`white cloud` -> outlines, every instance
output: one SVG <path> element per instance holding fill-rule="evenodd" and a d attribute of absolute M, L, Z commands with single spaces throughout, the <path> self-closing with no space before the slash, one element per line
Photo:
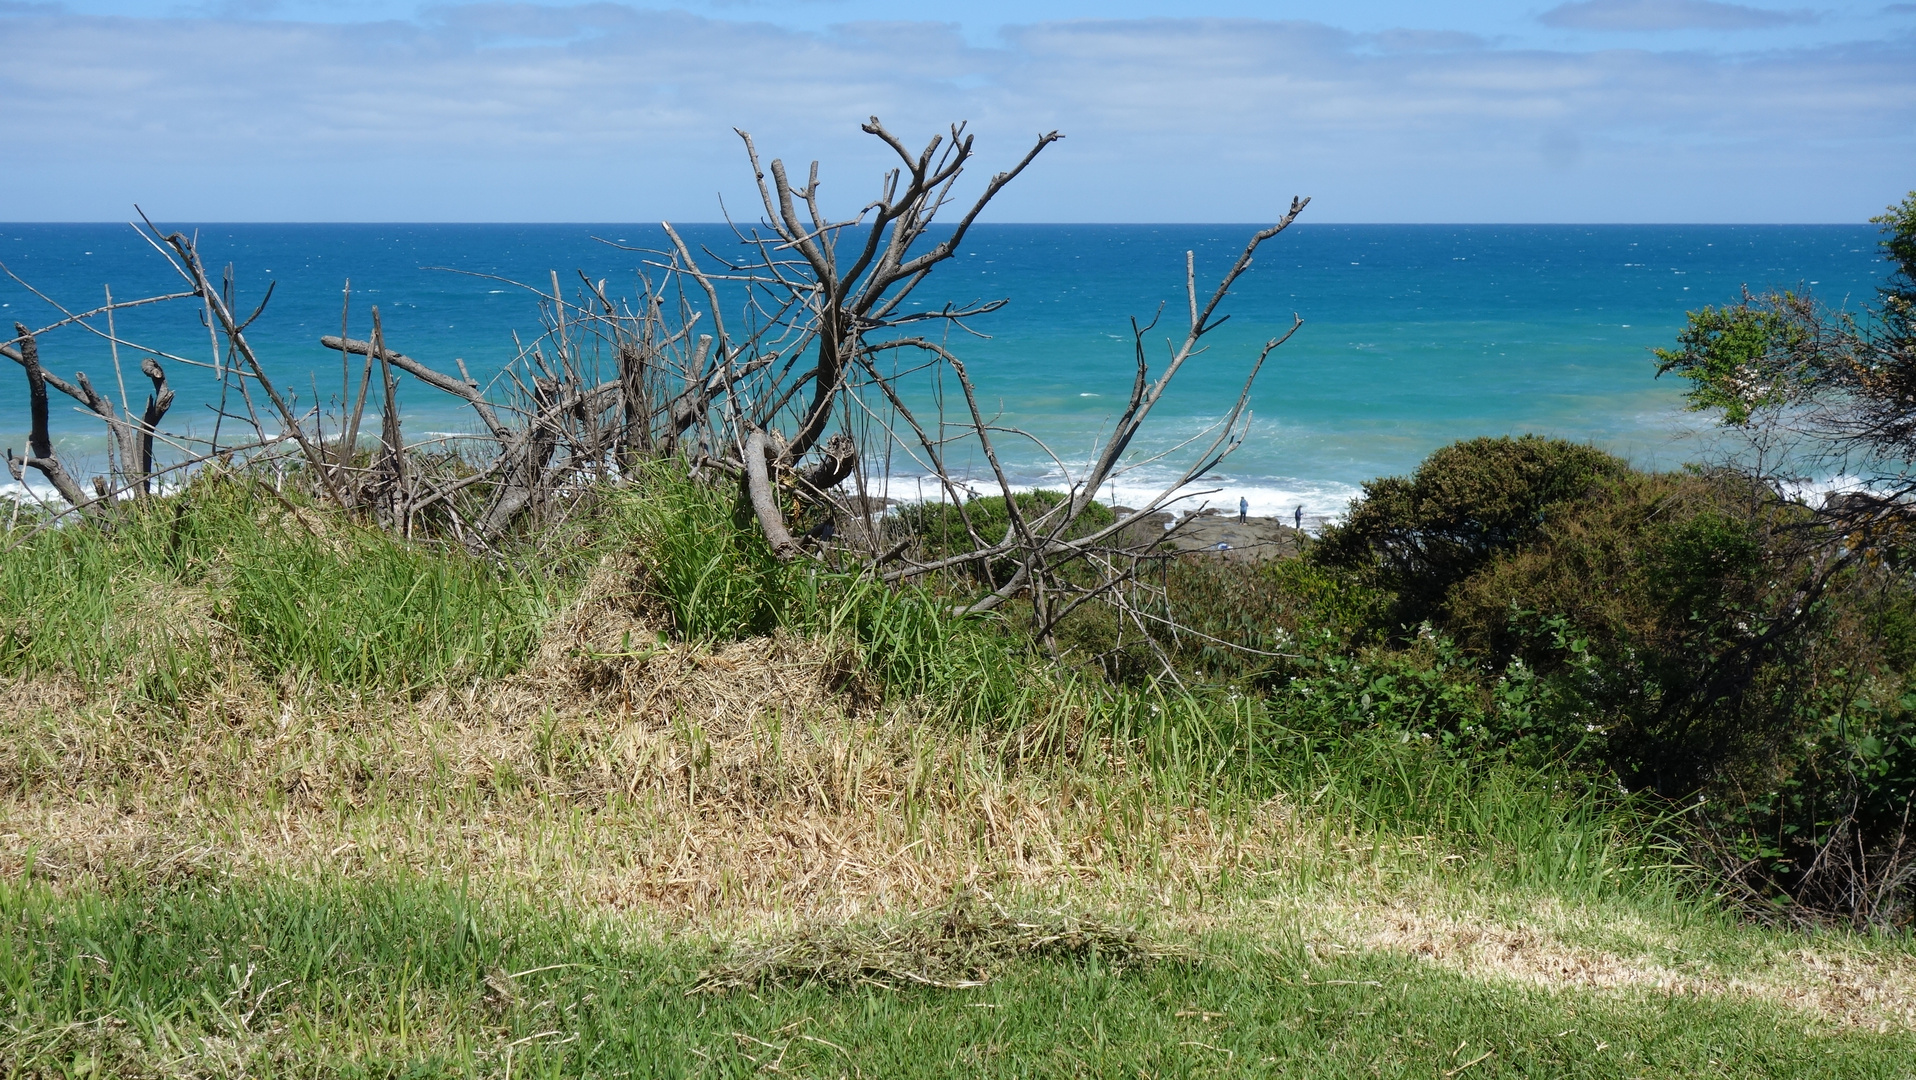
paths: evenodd
<path fill-rule="evenodd" d="M 213 19 L 84 18 L 53 12 L 0 17 L 10 62 L 0 68 L 0 138 L 17 151 L 0 178 L 0 218 L 102 219 L 123 216 L 134 199 L 173 219 L 554 220 L 713 219 L 720 188 L 748 215 L 752 193 L 731 127 L 752 129 L 770 154 L 824 159 L 825 192 L 849 208 L 870 194 L 885 160 L 855 126 L 873 112 L 915 143 L 956 119 L 971 120 L 988 167 L 1014 159 L 1032 135 L 1055 126 L 1069 136 L 1003 199 L 1000 220 L 1248 220 L 1266 217 L 1294 191 L 1318 195 L 1314 216 L 1327 220 L 1858 220 L 1898 195 L 1916 173 L 1916 50 L 1908 40 L 1729 56 L 1625 50 L 1584 53 L 1510 49 L 1456 34 L 1353 34 L 1317 23 L 1187 19 L 1081 21 L 1010 28 L 997 48 L 976 48 L 947 23 L 859 23 L 821 34 L 601 3 L 561 9 L 495 4 L 432 9 L 422 21 L 324 25 Z"/>
<path fill-rule="evenodd" d="M 1546 25 L 1558 28 L 1631 32 L 1681 30 L 1750 30 L 1814 22 L 1819 18 L 1815 12 L 1800 10 L 1782 11 L 1710 0 L 1580 0 L 1553 7 L 1538 17 Z"/>
<path fill-rule="evenodd" d="M 1491 43 L 1481 35 L 1447 30 L 1425 30 L 1397 28 L 1368 35 L 1368 40 L 1380 50 L 1386 52 L 1439 52 L 1476 50 L 1488 47 Z"/>

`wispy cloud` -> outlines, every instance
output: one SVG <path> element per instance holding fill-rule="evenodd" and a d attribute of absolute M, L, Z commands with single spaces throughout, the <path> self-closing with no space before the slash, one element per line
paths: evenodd
<path fill-rule="evenodd" d="M 1480 35 L 1455 31 L 1398 28 L 1382 31 L 1367 36 L 1381 51 L 1397 53 L 1418 52 L 1442 52 L 1484 49 L 1492 44 Z"/>
<path fill-rule="evenodd" d="M 1538 17 L 1547 26 L 1572 29 L 1631 32 L 1703 29 L 1707 30 L 1752 30 L 1813 22 L 1820 18 L 1816 12 L 1803 10 L 1782 11 L 1707 0 L 1581 0 L 1552 7 Z"/>
<path fill-rule="evenodd" d="M 958 119 L 971 120 L 990 163 L 1010 159 L 1035 132 L 1059 127 L 1069 138 L 1003 200 L 1002 215 L 1030 220 L 1248 220 L 1264 217 L 1293 192 L 1319 195 L 1319 217 L 1349 220 L 1698 220 L 1859 219 L 1897 195 L 1916 170 L 1916 44 L 1893 41 L 1738 55 L 1520 50 L 1447 33 L 1360 35 L 1312 22 L 1191 19 L 1076 21 L 1009 28 L 993 48 L 970 45 L 956 27 L 937 23 L 859 23 L 821 34 L 604 3 L 559 9 L 492 4 L 436 8 L 420 21 L 319 25 L 257 20 L 96 18 L 22 11 L 5 20 L 10 62 L 0 68 L 0 138 L 18 151 L 0 176 L 0 217 L 103 219 L 138 198 L 177 219 L 711 220 L 721 188 L 743 213 L 752 197 L 732 127 L 755 131 L 770 153 L 826 159 L 826 194 L 848 208 L 865 199 L 883 159 L 855 127 L 871 113 L 919 139 Z"/>

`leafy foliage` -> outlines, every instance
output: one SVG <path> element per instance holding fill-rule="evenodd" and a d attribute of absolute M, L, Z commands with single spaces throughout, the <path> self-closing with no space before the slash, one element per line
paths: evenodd
<path fill-rule="evenodd" d="M 1688 711 L 1721 749 L 1722 764 L 1703 774 L 1717 807 L 1700 813 L 1732 875 L 1759 896 L 1796 897 L 1868 923 L 1898 922 L 1916 915 L 1916 844 L 1911 843 L 1909 808 L 1916 799 L 1916 753 L 1909 750 L 1911 583 L 1908 555 L 1916 482 L 1916 269 L 1916 191 L 1875 219 L 1892 272 L 1879 293 L 1881 307 L 1858 314 L 1828 310 L 1807 294 L 1774 291 L 1725 308 L 1692 312 L 1675 349 L 1657 350 L 1658 369 L 1691 380 L 1691 407 L 1718 412 L 1726 425 L 1773 425 L 1822 461 L 1808 466 L 1825 474 L 1864 474 L 1862 489 L 1796 512 L 1803 545 L 1793 560 L 1766 556 L 1743 571 L 1743 587 L 1723 593 L 1689 591 L 1674 599 L 1690 612 L 1691 660 L 1709 676 L 1694 682 L 1711 690 L 1733 681 L 1737 692 Z M 1795 606 L 1777 601 L 1806 575 L 1820 579 Z M 1786 582 L 1765 601 L 1751 587 Z M 1746 517 L 1739 522 L 1764 533 L 1768 524 Z M 1695 552 L 1677 551 L 1677 561 L 1695 565 Z"/>
<path fill-rule="evenodd" d="M 1858 314 L 1828 310 L 1807 292 L 1781 291 L 1744 295 L 1737 304 L 1691 312 L 1674 349 L 1655 349 L 1659 375 L 1672 372 L 1692 383 L 1687 395 L 1693 409 L 1718 412 L 1726 424 L 1741 427 L 1764 417 L 1815 437 L 1831 455 L 1852 455 L 1877 467 L 1901 461 L 1903 470 L 1881 478 L 1906 491 L 1908 463 L 1916 458 L 1916 275 L 1916 191 L 1875 219 L 1886 235 L 1880 246 L 1894 270 L 1880 293 L 1881 307 Z"/>
<path fill-rule="evenodd" d="M 1363 582 L 1392 596 L 1389 614 L 1395 629 L 1411 628 L 1438 615 L 1447 593 L 1502 553 L 1536 538 L 1553 508 L 1583 494 L 1595 481 L 1623 474 L 1625 463 L 1595 448 L 1529 434 L 1518 438 L 1482 438 L 1456 443 L 1434 452 L 1409 478 L 1391 477 L 1368 482 L 1346 521 L 1326 531 L 1309 555 L 1320 566 L 1351 571 Z"/>
<path fill-rule="evenodd" d="M 1689 792 L 1724 767 L 1784 738 L 1795 722 L 1790 704 L 1807 675 L 1802 664 L 1815 639 L 1817 612 L 1803 613 L 1812 567 L 1793 541 L 1808 513 L 1731 474 L 1631 474 L 1563 507 L 1535 541 L 1500 558 L 1453 593 L 1443 624 L 1468 648 L 1494 663 L 1520 662 L 1553 682 L 1562 709 L 1604 734 L 1595 744 L 1601 760 L 1631 784 L 1674 795 Z"/>
<path fill-rule="evenodd" d="M 1655 348 L 1658 376 L 1672 372 L 1693 383 L 1686 394 L 1691 410 L 1721 412 L 1725 424 L 1746 425 L 1757 412 L 1783 406 L 1810 390 L 1817 382 L 1817 371 L 1801 362 L 1800 355 L 1812 336 L 1803 312 L 1804 299 L 1792 292 L 1755 297 L 1746 293 L 1741 303 L 1689 313 L 1687 325 L 1678 335 L 1678 349 Z"/>
<path fill-rule="evenodd" d="M 1880 243 L 1886 258 L 1895 264 L 1897 268 L 1884 290 L 1885 295 L 1903 297 L 1906 305 L 1912 293 L 1916 291 L 1916 191 L 1911 191 L 1901 202 L 1890 207 L 1882 214 L 1870 219 L 1872 223 L 1878 224 L 1887 235 Z"/>
<path fill-rule="evenodd" d="M 1473 761 L 1542 769 L 1567 768 L 1686 808 L 1681 826 L 1693 857 L 1716 867 L 1746 896 L 1839 912 L 1864 922 L 1896 924 L 1916 914 L 1908 876 L 1916 850 L 1902 815 L 1916 797 L 1911 705 L 1916 705 L 1916 590 L 1901 558 L 1833 562 L 1826 528 L 1811 509 L 1736 471 L 1640 472 L 1588 449 L 1529 438 L 1473 441 L 1437 451 L 1412 477 L 1383 480 L 1306 558 L 1251 569 L 1195 560 L 1172 573 L 1173 611 L 1210 637 L 1180 641 L 1180 670 L 1262 689 L 1287 726 L 1328 739 L 1363 740 L 1389 734 Z M 1283 654 L 1272 658 L 1229 648 L 1224 641 Z"/>
<path fill-rule="evenodd" d="M 1348 576 L 1294 558 L 1258 565 L 1235 564 L 1208 558 L 1189 558 L 1175 563 L 1169 580 L 1173 620 L 1181 629 L 1172 636 L 1173 655 L 1183 667 L 1217 676 L 1248 677 L 1267 684 L 1285 672 L 1284 657 L 1322 649 L 1327 645 L 1344 646 L 1364 638 L 1378 619 L 1382 595 Z"/>

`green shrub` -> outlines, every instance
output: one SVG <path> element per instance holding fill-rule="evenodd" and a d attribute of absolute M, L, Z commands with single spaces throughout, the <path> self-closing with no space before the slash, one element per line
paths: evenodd
<path fill-rule="evenodd" d="M 1384 595 L 1349 574 L 1327 569 L 1304 559 L 1288 558 L 1260 564 L 1241 564 L 1202 556 L 1181 558 L 1172 563 L 1167 579 L 1173 619 L 1181 629 L 1167 634 L 1173 658 L 1183 670 L 1207 677 L 1244 680 L 1267 687 L 1294 672 L 1296 660 L 1327 654 L 1345 654 L 1373 641 Z"/>
<path fill-rule="evenodd" d="M 1692 811 L 1712 843 L 1711 856 L 1746 897 L 1780 907 L 1792 904 L 1844 914 L 1859 926 L 1910 926 L 1916 923 L 1916 899 L 1909 881 L 1916 837 L 1911 834 L 1910 806 L 1916 803 L 1916 692 L 1891 701 L 1822 702 L 1838 707 L 1824 711 L 1761 783 L 1724 789 Z"/>
<path fill-rule="evenodd" d="M 1452 589 L 1488 564 L 1497 554 L 1520 547 L 1536 537 L 1554 508 L 1581 497 L 1597 480 L 1621 476 L 1627 464 L 1592 447 L 1527 434 L 1519 438 L 1478 438 L 1436 450 L 1409 478 L 1389 477 L 1369 482 L 1345 521 L 1328 529 L 1311 548 L 1309 558 L 1320 566 L 1356 572 L 1363 581 L 1390 594 L 1388 631 L 1406 631 L 1440 615 L 1444 599 Z"/>
<path fill-rule="evenodd" d="M 1695 856 L 1730 871 L 1750 894 L 1856 912 L 1863 896 L 1876 896 L 1865 922 L 1907 918 L 1913 905 L 1908 886 L 1892 884 L 1916 859 L 1904 814 L 1916 794 L 1915 692 L 1916 606 L 1909 569 L 1897 558 L 1852 563 L 1824 581 L 1830 542 L 1808 508 L 1735 471 L 1641 473 L 1535 440 L 1479 440 L 1440 451 L 1410 479 L 1371 484 L 1375 505 L 1363 504 L 1313 552 L 1312 560 L 1378 586 L 1386 621 L 1421 616 L 1417 634 L 1402 622 L 1373 627 L 1395 635 L 1386 647 L 1365 649 L 1359 636 L 1343 651 L 1309 660 L 1294 692 L 1318 695 L 1315 717 L 1365 715 L 1410 737 L 1452 741 L 1463 752 L 1530 764 L 1554 760 L 1682 803 Z"/>
<path fill-rule="evenodd" d="M 1497 667 L 1518 659 L 1554 682 L 1575 717 L 1605 732 L 1603 760 L 1629 783 L 1676 796 L 1774 749 L 1801 722 L 1796 705 L 1815 672 L 1809 669 L 1823 613 L 1801 611 L 1810 566 L 1796 542 L 1808 513 L 1731 473 L 1658 475 L 1633 474 L 1598 485 L 1577 502 L 1562 504 L 1531 543 L 1500 556 L 1453 591 L 1440 619 L 1464 646 Z"/>
<path fill-rule="evenodd" d="M 1916 842 L 1906 813 L 1916 797 L 1916 562 L 1893 550 L 1820 579 L 1830 545 L 1810 509 L 1735 471 L 1640 472 L 1587 447 L 1531 437 L 1475 440 L 1440 450 L 1410 477 L 1374 481 L 1346 524 L 1329 531 L 1305 558 L 1250 567 L 1187 559 L 1167 569 L 1171 616 L 1185 629 L 1166 636 L 1167 653 L 1183 678 L 1262 690 L 1267 727 L 1239 738 L 1349 747 L 1401 745 L 1464 762 L 1648 794 L 1630 805 L 1749 895 L 1811 905 L 1881 925 L 1916 918 Z M 1155 653 L 1131 649 L 1129 678 L 1145 682 L 1162 666 Z M 1074 640 L 1088 652 L 1112 647 L 1109 628 L 1088 627 Z M 1356 777 L 1370 766 L 1330 754 Z"/>

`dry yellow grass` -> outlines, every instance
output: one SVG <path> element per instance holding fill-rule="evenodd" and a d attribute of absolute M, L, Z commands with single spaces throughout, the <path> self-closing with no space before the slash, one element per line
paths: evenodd
<path fill-rule="evenodd" d="M 31 853 L 41 874 L 91 880 L 237 871 L 359 875 L 404 868 L 571 895 L 586 902 L 708 920 L 837 917 L 933 903 L 968 881 L 1042 889 L 1098 884 L 1158 889 L 1214 875 L 1218 866 L 1266 862 L 1287 840 L 1288 811 L 1277 802 L 1230 823 L 1166 800 L 1149 774 L 1110 757 L 1095 764 L 1011 762 L 984 738 L 929 728 L 910 707 L 882 707 L 838 645 L 779 636 L 713 648 L 657 643 L 656 630 L 626 587 L 629 566 L 603 566 L 578 604 L 554 622 L 532 665 L 517 677 L 438 691 L 420 700 L 301 695 L 235 678 L 198 691 L 178 718 L 45 681 L 10 685 L 0 719 L 18 750 L 0 768 L 0 856 L 14 873 Z"/>
<path fill-rule="evenodd" d="M 1619 913 L 1543 902 L 1533 905 L 1525 918 L 1511 919 L 1456 904 L 1419 906 L 1402 897 L 1350 905 L 1323 922 L 1325 940 L 1338 946 L 1399 951 L 1476 978 L 1511 980 L 1555 990 L 1582 989 L 1640 992 L 1671 996 L 1742 997 L 1783 1005 L 1840 1026 L 1878 1030 L 1916 1030 L 1916 957 L 1832 941 L 1740 950 L 1730 963 L 1719 957 L 1682 954 L 1679 936 L 1641 925 L 1615 925 Z M 1666 948 L 1628 948 L 1646 936 Z M 1605 941 L 1607 947 L 1584 943 L 1592 937 Z"/>
<path fill-rule="evenodd" d="M 1513 979 L 1547 987 L 1762 998 L 1847 1026 L 1916 1029 L 1916 962 L 1905 953 L 1818 945 L 1756 951 L 1732 963 L 1676 962 L 1601 925 L 1617 912 L 1540 903 L 1519 920 L 1444 885 L 1442 869 L 1392 877 L 1367 858 L 1348 858 L 1338 885 L 1298 883 L 1301 862 L 1335 860 L 1304 811 L 1280 798 L 1215 817 L 1114 752 L 1085 758 L 1012 756 L 984 737 L 931 727 L 910 706 L 884 705 L 837 644 L 777 636 L 713 648 L 664 643 L 631 588 L 631 563 L 602 565 L 576 605 L 552 622 L 536 658 L 520 676 L 439 690 L 419 700 L 303 693 L 250 681 L 241 664 L 169 713 L 51 679 L 0 685 L 0 875 L 17 876 L 31 858 L 37 875 L 73 885 L 263 874 L 309 878 L 426 873 L 508 893 L 552 896 L 663 928 L 763 932 L 927 909 L 971 889 L 1150 919 L 1169 932 L 1266 932 L 1279 925 L 1325 947 L 1398 950 L 1481 979 Z M 1233 895 L 1218 896 L 1227 871 L 1239 882 Z"/>

